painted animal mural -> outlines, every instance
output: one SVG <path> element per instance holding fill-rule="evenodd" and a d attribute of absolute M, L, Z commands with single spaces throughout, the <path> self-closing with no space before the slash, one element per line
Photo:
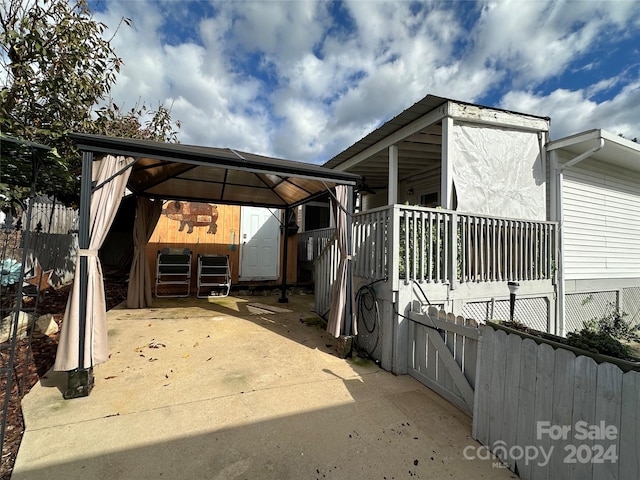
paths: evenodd
<path fill-rule="evenodd" d="M 216 205 L 205 203 L 191 202 L 169 201 L 163 207 L 162 213 L 169 218 L 180 222 L 179 231 L 183 231 L 186 225 L 188 227 L 187 234 L 191 234 L 194 227 L 209 226 L 207 234 L 216 234 L 217 230 L 217 225 L 218 213 Z"/>

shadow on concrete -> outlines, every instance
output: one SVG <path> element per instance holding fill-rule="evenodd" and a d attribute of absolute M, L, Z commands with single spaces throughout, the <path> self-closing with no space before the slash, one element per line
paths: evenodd
<path fill-rule="evenodd" d="M 27 428 L 13 474 L 13 480 L 58 479 L 260 479 L 479 478 L 513 478 L 508 471 L 492 467 L 492 461 L 466 460 L 463 453 L 466 446 L 479 447 L 471 436 L 471 419 L 409 376 L 395 376 L 362 359 L 341 360 L 319 324 L 304 323 L 313 297 L 298 305 L 295 300 L 282 307 L 293 311 L 270 313 L 251 311 L 249 303 L 276 304 L 276 298 L 254 297 L 211 302 L 190 300 L 160 300 L 153 309 L 139 310 L 114 309 L 108 313 L 112 359 L 96 368 L 96 387 L 89 397 L 65 401 L 53 389 L 66 380 L 64 372 L 48 373 L 23 401 Z M 150 339 L 167 344 L 156 349 L 149 346 Z"/>
<path fill-rule="evenodd" d="M 470 419 L 425 388 L 394 392 L 387 395 L 376 394 L 359 379 L 343 381 L 355 401 L 295 414 L 260 420 L 244 417 L 239 425 L 217 428 L 210 417 L 216 405 L 191 405 L 192 412 L 161 409 L 142 418 L 112 417 L 64 427 L 66 437 L 73 438 L 72 444 L 60 442 L 51 431 L 51 441 L 56 444 L 43 451 L 26 452 L 14 471 L 13 480 L 126 479 L 270 479 L 473 478 L 517 478 L 503 469 L 493 467 L 491 461 L 466 460 L 463 455 L 464 447 L 478 445 L 470 437 Z M 258 409 L 261 399 L 247 396 L 243 401 Z"/>

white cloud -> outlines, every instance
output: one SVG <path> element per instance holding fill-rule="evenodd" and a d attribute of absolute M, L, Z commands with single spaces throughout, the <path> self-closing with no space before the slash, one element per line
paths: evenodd
<path fill-rule="evenodd" d="M 531 85 L 562 73 L 572 61 L 583 56 L 600 40 L 614 34 L 622 35 L 640 12 L 638 4 L 634 2 L 573 2 L 529 1 L 501 1 L 487 4 L 471 34 L 474 45 L 466 59 L 477 66 L 486 65 L 510 71 L 517 84 Z"/>
<path fill-rule="evenodd" d="M 228 5 L 233 11 L 233 24 L 231 32 L 236 44 L 245 51 L 251 52 L 256 51 L 264 52 L 268 56 L 285 60 L 298 57 L 311 50 L 322 37 L 327 24 L 326 9 L 327 3 L 308 0 L 296 2 L 246 2 L 232 3 Z"/>
<path fill-rule="evenodd" d="M 640 103 L 640 77 L 624 87 L 619 93 L 609 100 L 599 103 L 589 98 L 586 91 L 581 90 L 573 91 L 558 89 L 547 95 L 536 95 L 530 92 L 520 91 L 514 91 L 507 94 L 503 97 L 501 104 L 503 108 L 551 117 L 551 136 L 553 140 L 587 130 L 600 128 L 616 134 L 622 133 L 625 137 L 634 138 L 640 136 L 640 120 L 637 114 L 637 107 Z"/>
<path fill-rule="evenodd" d="M 117 103 L 133 106 L 139 98 L 154 107 L 159 101 L 172 108 L 172 117 L 182 122 L 181 142 L 223 146 L 300 160 L 325 161 L 428 93 L 471 102 L 488 97 L 501 98 L 501 107 L 552 117 L 553 134 L 572 133 L 598 121 L 606 128 L 640 129 L 629 105 L 639 105 L 636 81 L 631 66 L 622 77 L 614 74 L 571 89 L 557 88 L 545 94 L 542 85 L 569 70 L 590 75 L 600 64 L 588 54 L 604 37 L 611 39 L 632 35 L 632 23 L 640 17 L 640 2 L 525 2 L 465 3 L 463 16 L 457 2 L 433 3 L 347 1 L 339 7 L 349 18 L 340 25 L 331 25 L 331 9 L 338 5 L 320 1 L 290 2 L 211 2 L 212 8 L 197 3 L 197 14 L 181 2 L 131 1 L 108 1 L 107 10 L 98 17 L 113 28 L 122 16 L 133 18 L 133 28 L 121 27 L 113 46 L 126 63 L 112 94 Z M 601 101 L 617 91 L 610 101 Z"/>

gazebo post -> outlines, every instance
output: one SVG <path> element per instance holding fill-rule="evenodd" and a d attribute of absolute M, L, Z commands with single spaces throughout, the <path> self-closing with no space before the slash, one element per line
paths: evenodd
<path fill-rule="evenodd" d="M 63 396 L 66 399 L 78 398 L 88 396 L 94 385 L 93 371 L 92 367 L 84 368 L 85 358 L 85 341 L 87 318 L 88 263 L 85 255 L 78 257 L 79 267 L 80 296 L 79 301 L 79 323 L 78 327 L 79 335 L 78 365 L 76 369 L 68 371 L 68 384 Z M 83 151 L 82 156 L 82 171 L 80 197 L 79 214 L 78 249 L 89 249 L 90 212 L 92 188 L 92 174 L 93 152 Z"/>
<path fill-rule="evenodd" d="M 283 246 L 282 275 L 281 295 L 277 302 L 281 303 L 288 303 L 288 299 L 286 294 L 287 284 L 287 272 L 288 250 L 288 224 L 291 208 L 287 207 L 285 210 L 284 220 L 282 228 L 283 234 L 283 240 L 284 244 Z"/>

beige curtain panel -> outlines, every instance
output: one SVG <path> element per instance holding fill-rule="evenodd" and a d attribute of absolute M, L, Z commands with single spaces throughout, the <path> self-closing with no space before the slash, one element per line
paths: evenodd
<path fill-rule="evenodd" d="M 54 367 L 55 371 L 67 371 L 79 368 L 88 368 L 106 361 L 109 355 L 108 348 L 106 309 L 103 275 L 98 253 L 109 230 L 123 196 L 132 169 L 128 168 L 91 194 L 89 236 L 89 249 L 78 250 L 78 259 L 83 256 L 87 257 L 88 275 L 84 365 L 79 365 L 79 340 L 80 262 L 76 260 L 75 277 L 65 313 Z M 100 185 L 128 165 L 132 165 L 135 159 L 128 157 L 107 155 L 98 160 L 94 161 L 92 167 L 92 179 L 96 185 Z"/>
<path fill-rule="evenodd" d="M 332 199 L 332 204 L 336 221 L 336 233 L 338 250 L 340 254 L 338 269 L 333 287 L 332 298 L 332 304 L 329 319 L 327 325 L 327 332 L 335 337 L 339 337 L 344 327 L 345 319 L 346 302 L 352 300 L 347 298 L 346 288 L 348 279 L 347 274 L 348 250 L 347 229 L 349 225 L 346 211 L 348 204 L 349 187 L 343 185 L 335 186 L 336 195 L 339 205 L 337 205 L 335 199 Z M 357 334 L 355 323 L 352 323 L 353 327 L 353 333 Z"/>
<path fill-rule="evenodd" d="M 134 243 L 134 254 L 130 272 L 127 296 L 127 308 L 146 308 L 152 306 L 152 281 L 149 267 L 146 247 L 149 240 L 160 217 L 162 210 L 162 200 L 157 200 L 153 201 L 146 198 L 141 197 L 137 198 L 136 213 L 133 235 Z"/>

